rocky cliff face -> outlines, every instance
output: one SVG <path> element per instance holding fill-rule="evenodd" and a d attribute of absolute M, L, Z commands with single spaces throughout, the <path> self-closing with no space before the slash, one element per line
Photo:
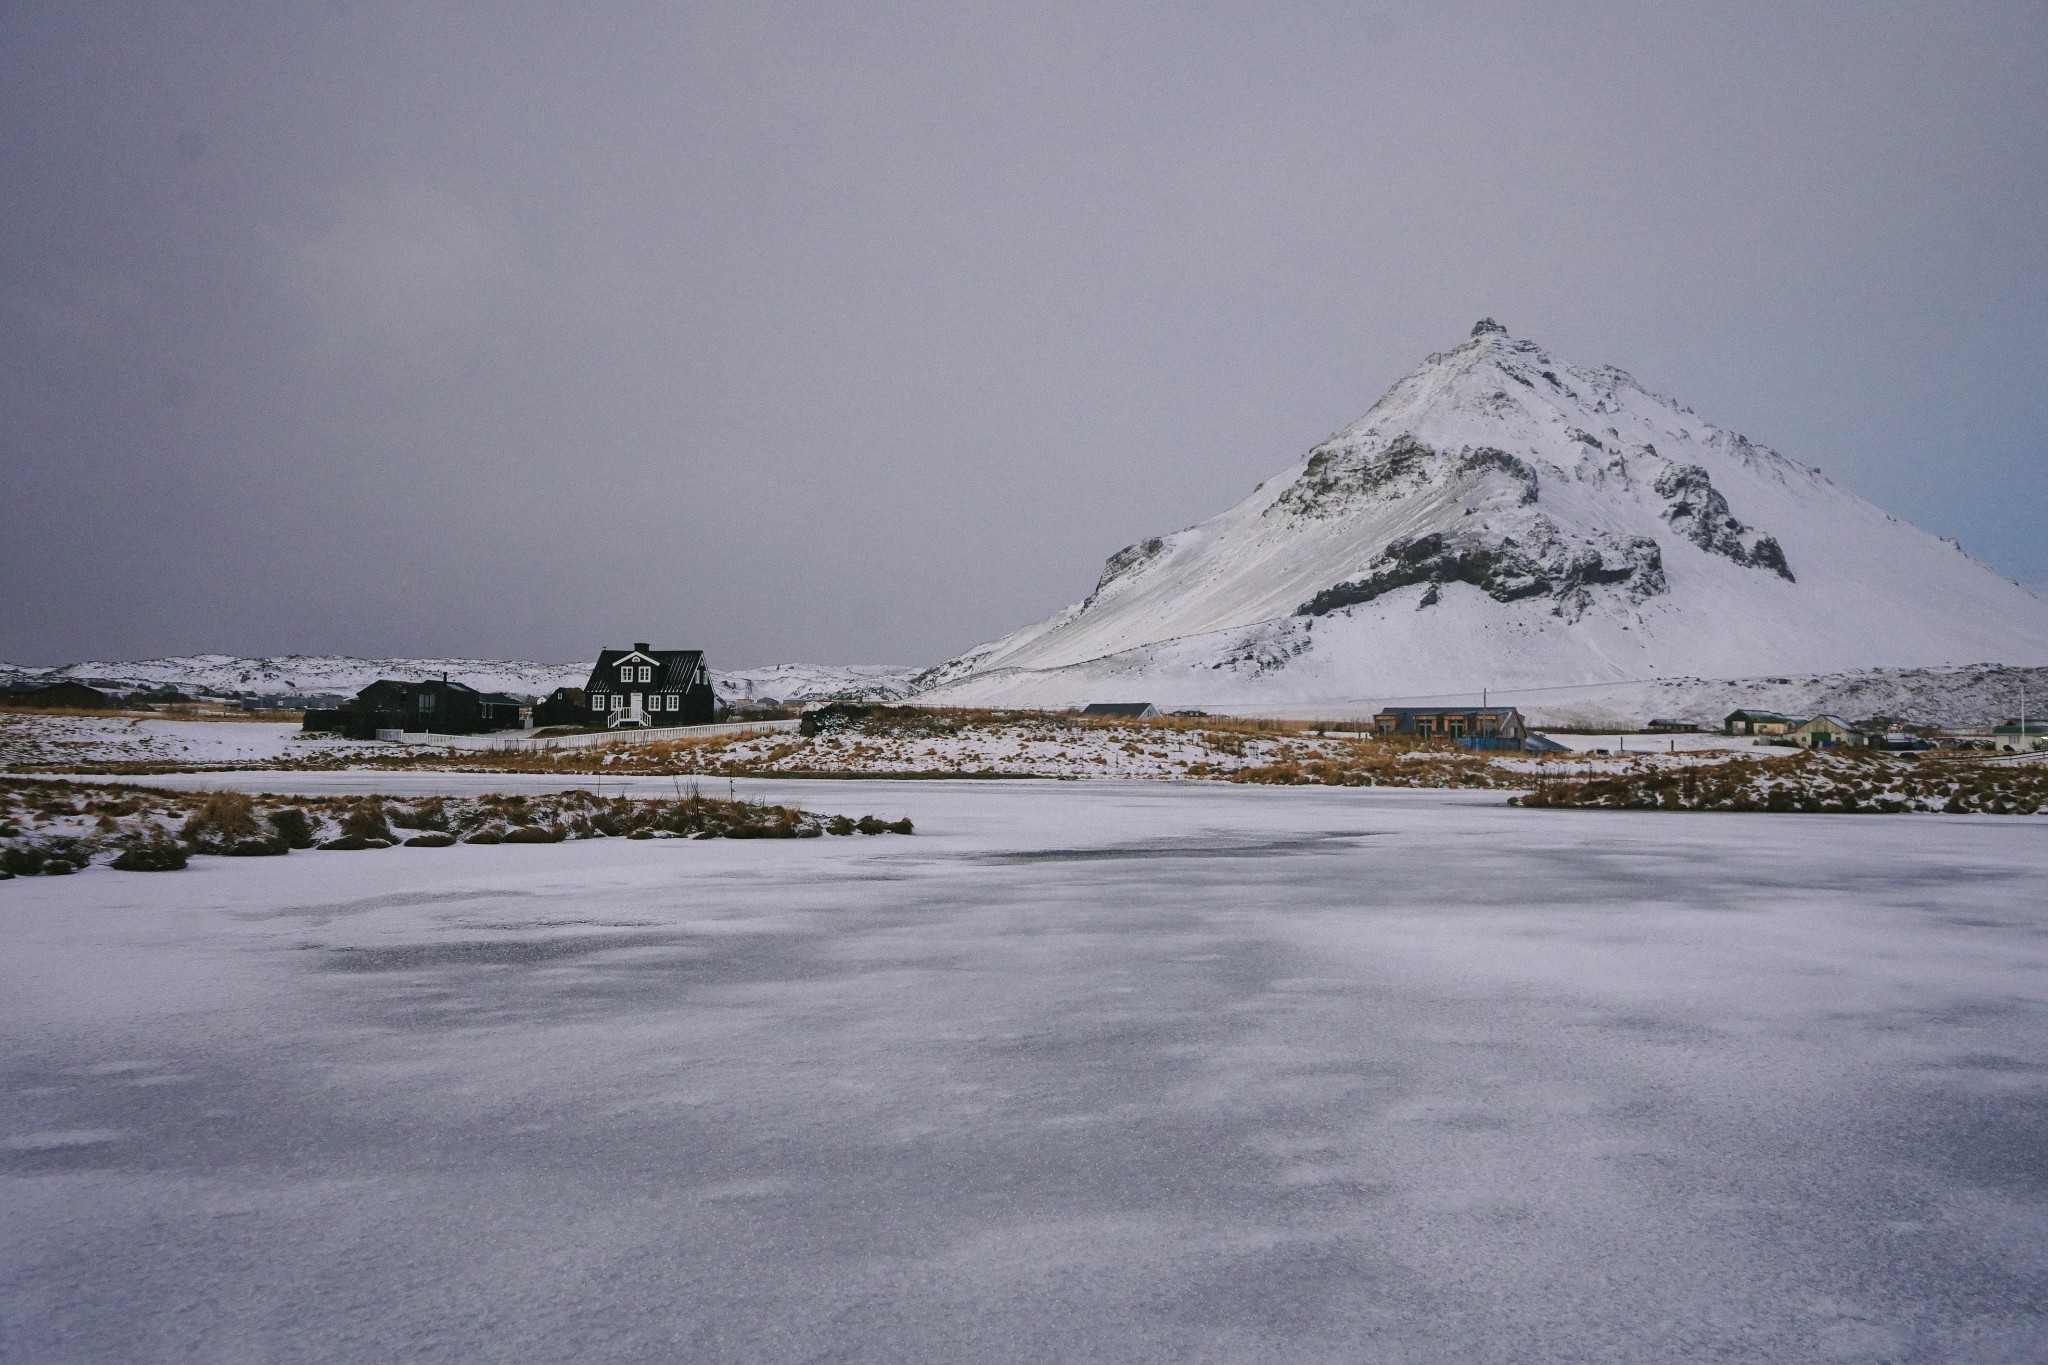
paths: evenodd
<path fill-rule="evenodd" d="M 1960 553 L 1830 484 L 1815 471 L 1713 425 L 1613 368 L 1572 366 L 1487 319 L 1458 347 L 1429 357 L 1360 418 L 1218 517 L 1171 535 L 1146 538 L 1111 556 L 1091 594 L 1073 607 L 931 670 L 912 685 L 936 698 L 1055 703 L 1141 688 L 1186 704 L 1347 701 L 1515 684 L 1553 686 L 1682 672 L 1704 677 L 1996 660 L 2048 661 L 2048 605 Z"/>

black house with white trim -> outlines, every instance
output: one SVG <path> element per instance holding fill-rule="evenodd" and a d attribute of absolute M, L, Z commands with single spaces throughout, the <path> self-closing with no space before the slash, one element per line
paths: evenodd
<path fill-rule="evenodd" d="M 630 650 L 601 650 L 585 688 L 588 724 L 603 724 L 610 728 L 697 725 L 714 721 L 715 697 L 701 650 L 653 650 L 647 643 L 636 643 Z"/>

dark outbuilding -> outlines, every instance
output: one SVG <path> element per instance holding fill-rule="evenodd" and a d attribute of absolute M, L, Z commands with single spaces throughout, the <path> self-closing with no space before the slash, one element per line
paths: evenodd
<path fill-rule="evenodd" d="M 445 679 L 421 681 L 381 679 L 362 689 L 353 700 L 334 710 L 308 709 L 303 724 L 304 730 L 338 733 L 357 739 L 372 739 L 381 731 L 445 734 L 473 734 L 520 727 L 524 702 L 504 694 L 485 694 L 465 684 Z"/>
<path fill-rule="evenodd" d="M 118 709 L 121 704 L 119 700 L 108 694 L 74 680 L 66 680 L 24 692 L 9 694 L 3 699 L 10 705 L 45 708 L 84 709 Z"/>
<path fill-rule="evenodd" d="M 541 727 L 564 726 L 580 726 L 591 723 L 584 689 L 571 687 L 558 687 L 533 707 L 533 718 L 536 725 Z"/>

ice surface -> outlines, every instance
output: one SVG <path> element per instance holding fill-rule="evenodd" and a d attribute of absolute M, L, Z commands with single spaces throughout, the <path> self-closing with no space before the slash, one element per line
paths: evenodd
<path fill-rule="evenodd" d="M 770 843 L 618 842 L 209 860 L 170 876 L 87 872 L 0 885 L 0 1355 L 19 1360 L 2038 1360 L 2048 1355 L 2048 839 L 2038 818 L 1697 816 L 1508 810 L 1498 795 L 1064 783 L 738 783 L 823 809 L 913 815 L 917 838 Z M 291 773 L 179 779 L 333 790 L 361 775 Z M 387 784 L 520 787 L 522 778 L 402 773 Z"/>

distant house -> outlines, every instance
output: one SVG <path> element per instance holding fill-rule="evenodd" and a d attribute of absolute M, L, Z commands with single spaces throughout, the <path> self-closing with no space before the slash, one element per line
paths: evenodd
<path fill-rule="evenodd" d="M 381 732 L 472 734 L 520 727 L 524 702 L 502 693 L 485 694 L 463 683 L 443 679 L 422 681 L 381 679 L 363 688 L 355 697 L 338 708 L 310 708 L 301 726 L 308 731 L 340 733 L 356 739 L 373 739 Z"/>
<path fill-rule="evenodd" d="M 117 709 L 121 703 L 113 696 L 74 680 L 65 680 L 36 689 L 8 694 L 4 698 L 7 704 L 40 708 L 85 709 Z"/>
<path fill-rule="evenodd" d="M 1528 736 L 1527 726 L 1515 707 L 1387 707 L 1374 715 L 1374 729 L 1379 735 L 1504 741 L 1517 748 Z"/>
<path fill-rule="evenodd" d="M 1786 734 L 1790 740 L 1801 747 L 1818 749 L 1829 748 L 1869 747 L 1869 736 L 1837 717 L 1821 714 L 1794 725 Z"/>
<path fill-rule="evenodd" d="M 2015 720 L 1991 727 L 1992 748 L 2003 752 L 2030 752 L 2048 747 L 2048 721 L 2030 720 L 2023 722 Z"/>
<path fill-rule="evenodd" d="M 1647 729 L 1652 732 L 1665 733 L 1691 733 L 1700 731 L 1701 727 L 1698 723 L 1676 719 L 1662 718 L 1652 718 L 1647 723 Z"/>
<path fill-rule="evenodd" d="M 538 726 L 581 726 L 589 723 L 590 719 L 584 689 L 571 687 L 558 687 L 533 707 L 533 721 Z"/>
<path fill-rule="evenodd" d="M 529 699 L 518 695 L 500 692 L 479 693 L 479 711 L 482 731 L 492 731 L 531 726 L 532 704 Z"/>
<path fill-rule="evenodd" d="M 1784 735 L 1801 723 L 1801 719 L 1766 710 L 1739 709 L 1730 713 L 1723 721 L 1724 732 L 1729 735 L 1778 736 Z"/>
<path fill-rule="evenodd" d="M 602 650 L 585 686 L 587 722 L 614 728 L 709 724 L 714 720 L 715 697 L 701 650 L 653 650 L 647 643 L 636 643 L 630 650 Z"/>
<path fill-rule="evenodd" d="M 1091 703 L 1082 708 L 1080 715 L 1084 717 L 1130 719 L 1147 719 L 1160 717 L 1161 713 L 1152 702 L 1118 702 L 1114 703 Z"/>
<path fill-rule="evenodd" d="M 346 704 L 346 699 L 337 694 L 323 693 L 309 694 L 285 693 L 245 696 L 238 702 L 239 708 L 248 711 L 299 711 L 336 709 Z"/>

